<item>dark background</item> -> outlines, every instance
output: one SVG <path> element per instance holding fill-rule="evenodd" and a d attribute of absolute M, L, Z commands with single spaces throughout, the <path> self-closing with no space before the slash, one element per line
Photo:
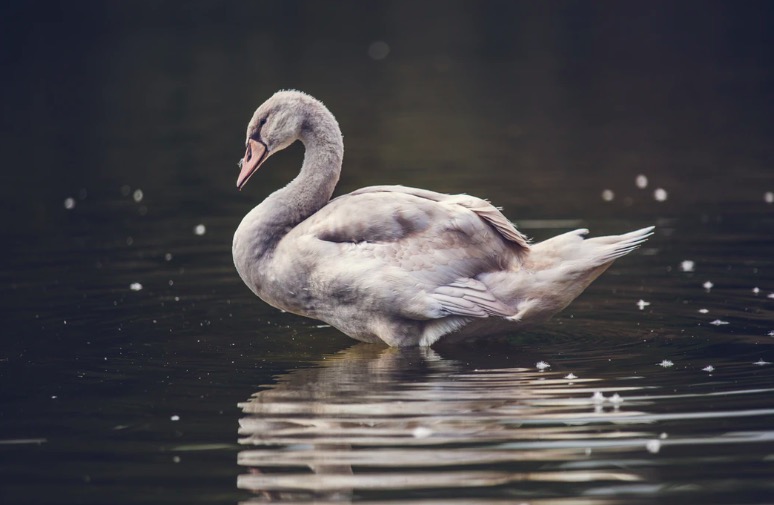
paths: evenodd
<path fill-rule="evenodd" d="M 402 184 L 449 192 L 465 192 L 490 199 L 525 232 L 539 240 L 574 227 L 591 227 L 592 234 L 617 233 L 655 224 L 658 232 L 641 251 L 619 261 L 551 325 L 492 355 L 466 348 L 442 356 L 437 366 L 461 367 L 530 367 L 544 359 L 583 377 L 626 378 L 637 368 L 648 377 L 647 388 L 760 391 L 735 396 L 739 413 L 764 408 L 771 369 L 749 364 L 771 356 L 774 279 L 774 206 L 764 199 L 774 188 L 774 2 L 758 1 L 421 1 L 124 1 L 90 2 L 4 1 L 0 10 L 0 500 L 9 503 L 232 503 L 246 497 L 235 488 L 238 403 L 281 379 L 286 371 L 312 366 L 353 342 L 336 331 L 265 306 L 243 286 L 232 266 L 231 234 L 250 207 L 295 176 L 303 151 L 299 144 L 268 162 L 241 193 L 235 187 L 246 124 L 256 107 L 278 89 L 299 88 L 322 100 L 336 114 L 345 138 L 344 172 L 337 193 L 372 184 Z M 688 454 L 646 478 L 659 485 L 680 470 L 673 490 L 692 489 L 697 480 L 725 485 L 693 500 L 684 494 L 655 495 L 658 503 L 754 503 L 771 488 L 761 459 L 771 447 L 764 444 L 728 445 L 706 461 Z M 719 418 L 714 426 L 689 415 L 674 430 L 710 439 L 737 425 L 736 418 Z M 387 391 L 411 390 L 414 369 L 379 384 Z M 700 393 L 691 412 L 732 407 Z M 771 414 L 745 420 L 744 429 L 770 431 Z M 576 486 L 558 483 L 547 496 L 577 498 Z M 487 496 L 521 496 L 517 486 L 502 488 Z M 681 400 L 650 402 L 680 412 Z M 695 260 L 696 272 L 681 272 L 680 262 Z M 717 382 L 698 371 L 714 363 Z M 664 357 L 676 361 L 674 370 L 656 366 Z M 702 472 L 709 460 L 722 481 Z M 639 174 L 648 176 L 647 189 L 634 186 Z M 653 199 L 656 187 L 667 191 L 666 202 Z M 645 311 L 635 308 L 639 298 L 652 303 Z M 606 188 L 616 195 L 611 202 L 600 198 Z M 207 225 L 204 236 L 192 233 L 198 224 Z M 720 317 L 730 325 L 707 325 Z"/>

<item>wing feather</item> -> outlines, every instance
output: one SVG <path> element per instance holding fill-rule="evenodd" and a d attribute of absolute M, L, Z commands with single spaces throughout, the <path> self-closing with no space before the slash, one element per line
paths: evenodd
<path fill-rule="evenodd" d="M 458 205 L 470 210 L 499 233 L 504 239 L 517 245 L 525 251 L 530 249 L 529 239 L 524 235 L 503 215 L 501 211 L 486 200 L 464 194 L 448 195 L 427 190 L 397 185 L 372 186 L 360 189 L 348 195 L 360 195 L 370 193 L 389 192 L 406 194 L 447 205 Z"/>

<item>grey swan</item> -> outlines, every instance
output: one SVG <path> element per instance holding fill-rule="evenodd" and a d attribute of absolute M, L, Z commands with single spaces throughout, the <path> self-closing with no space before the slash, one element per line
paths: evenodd
<path fill-rule="evenodd" d="M 287 90 L 277 92 L 256 110 L 246 129 L 246 150 L 236 184 L 240 191 L 266 159 L 300 139 L 306 149 L 300 173 L 285 187 L 274 192 L 245 216 L 235 232 L 232 252 L 237 272 L 248 287 L 266 303 L 285 311 L 326 322 L 354 339 L 393 346 L 429 346 L 439 341 L 450 342 L 513 331 L 546 320 L 563 309 L 618 258 L 634 250 L 652 234 L 653 226 L 621 235 L 583 239 L 589 230 L 579 229 L 533 244 L 489 201 L 463 194 L 451 195 L 397 185 L 368 187 L 331 199 L 342 169 L 343 139 L 337 120 L 320 101 L 300 91 Z"/>

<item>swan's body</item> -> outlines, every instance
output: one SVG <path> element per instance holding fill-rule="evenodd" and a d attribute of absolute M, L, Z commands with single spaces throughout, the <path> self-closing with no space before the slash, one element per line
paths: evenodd
<path fill-rule="evenodd" d="M 633 250 L 652 233 L 650 227 L 623 235 L 583 239 L 588 230 L 576 230 L 533 245 L 494 207 L 483 199 L 465 195 L 448 195 L 402 186 L 371 186 L 330 200 L 340 173 L 343 150 L 342 136 L 333 115 L 317 100 L 299 91 L 285 91 L 277 93 L 257 110 L 248 127 L 246 153 L 237 185 L 241 188 L 268 156 L 300 139 L 307 147 L 300 175 L 284 188 L 275 192 L 245 216 L 234 235 L 233 258 L 241 278 L 256 295 L 277 308 L 327 322 L 353 338 L 368 342 L 384 342 L 392 346 L 430 345 L 442 338 L 446 341 L 496 333 L 546 320 L 564 308 L 617 258 Z"/>

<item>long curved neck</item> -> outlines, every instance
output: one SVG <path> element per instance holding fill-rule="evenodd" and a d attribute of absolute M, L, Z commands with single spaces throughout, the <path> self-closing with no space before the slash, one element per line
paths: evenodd
<path fill-rule="evenodd" d="M 293 228 L 327 204 L 331 197 L 339 179 L 343 155 L 343 142 L 338 124 L 330 112 L 321 107 L 309 110 L 299 138 L 305 146 L 305 154 L 303 164 L 299 174 L 288 185 L 272 194 L 245 216 L 235 235 L 234 249 L 236 254 L 238 248 L 244 251 L 243 257 L 262 258 L 272 251 L 280 240 Z"/>

